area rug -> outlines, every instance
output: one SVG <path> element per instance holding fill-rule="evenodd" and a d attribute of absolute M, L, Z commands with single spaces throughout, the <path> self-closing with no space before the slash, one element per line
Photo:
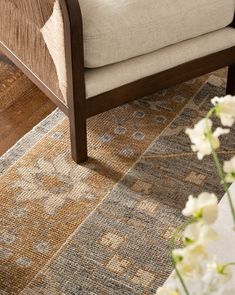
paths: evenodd
<path fill-rule="evenodd" d="M 185 126 L 191 126 L 206 114 L 210 106 L 210 97 L 215 95 L 224 96 L 224 89 L 222 81 L 212 76 L 187 104 L 176 118 L 152 144 L 134 166 L 116 186 L 103 201 L 76 230 L 67 242 L 50 262 L 25 289 L 20 295 L 59 294 L 69 295 L 76 294 L 146 294 L 155 294 L 157 287 L 164 283 L 172 270 L 171 264 L 169 260 L 169 240 L 176 226 L 181 224 L 183 220 L 181 213 L 189 193 L 196 195 L 203 191 L 215 192 L 222 198 L 223 194 L 218 179 L 213 169 L 214 165 L 209 156 L 202 162 L 197 160 L 195 154 L 191 152 L 189 139 L 185 134 Z M 235 128 L 230 137 L 224 138 L 220 156 L 229 159 L 235 152 Z"/>
<path fill-rule="evenodd" d="M 215 186 L 210 176 L 210 164 L 205 171 L 201 172 L 200 163 L 192 162 L 195 166 L 186 178 L 183 168 L 189 168 L 188 161 L 184 155 L 188 153 L 188 145 L 178 134 L 205 109 L 200 110 L 201 104 L 214 95 L 224 93 L 225 81 L 222 77 L 226 74 L 224 70 L 211 76 L 209 82 L 205 83 L 208 75 L 180 85 L 90 119 L 88 123 L 90 161 L 83 165 L 75 165 L 70 158 L 68 127 L 67 119 L 63 119 L 39 140 L 37 128 L 25 139 L 3 157 L 0 162 L 2 174 L 0 179 L 1 195 L 1 218 L 0 257 L 2 265 L 0 271 L 0 289 L 3 294 L 105 294 L 144 294 L 164 280 L 170 270 L 166 260 L 167 241 L 174 227 L 181 222 L 179 212 L 188 191 L 185 182 L 196 189 L 204 184 L 209 184 L 209 189 Z M 144 156 L 140 157 L 154 139 L 164 131 L 168 134 L 166 143 L 162 142 L 164 135 L 160 136 Z M 182 154 L 185 167 L 175 165 L 178 158 L 171 154 L 176 150 Z M 154 149 L 155 145 L 166 155 L 159 158 L 159 151 Z M 47 118 L 48 122 L 53 125 L 53 119 Z M 180 112 L 175 121 L 165 129 Z M 169 164 L 173 158 L 174 164 L 172 168 Z M 51 115 L 57 118 L 58 112 Z M 127 172 L 135 162 L 134 168 Z"/>

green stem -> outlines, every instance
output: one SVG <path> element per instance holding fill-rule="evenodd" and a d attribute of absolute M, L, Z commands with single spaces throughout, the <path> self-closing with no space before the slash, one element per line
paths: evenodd
<path fill-rule="evenodd" d="M 235 210 L 233 204 L 231 195 L 229 189 L 229 187 L 225 180 L 225 176 L 223 171 L 222 166 L 215 150 L 213 146 L 212 139 L 212 130 L 211 130 L 208 125 L 207 130 L 208 128 L 207 132 L 210 145 L 212 151 L 212 155 L 214 162 L 215 163 L 218 175 L 221 180 L 224 190 L 227 195 L 231 212 L 234 224 L 235 227 Z M 206 118 L 208 119 L 213 115 L 216 110 L 215 108 L 212 108 L 207 114 Z"/>
<path fill-rule="evenodd" d="M 177 265 L 174 258 L 173 253 L 174 248 L 175 246 L 175 242 L 179 234 L 190 224 L 194 222 L 194 221 L 195 220 L 191 219 L 189 220 L 177 228 L 174 233 L 170 241 L 170 254 L 172 263 L 177 276 L 179 280 L 186 295 L 190 295 L 190 292 L 189 292 L 185 282 L 178 269 L 177 270 Z"/>
<path fill-rule="evenodd" d="M 217 155 L 217 154 L 213 148 L 212 149 L 212 153 L 213 159 L 215 163 L 217 171 L 217 172 L 222 182 L 224 190 L 226 193 L 228 198 L 231 211 L 233 219 L 234 224 L 235 226 L 235 210 L 233 204 L 231 195 L 229 190 L 229 186 L 226 182 L 225 180 L 225 176 L 219 159 Z"/>
<path fill-rule="evenodd" d="M 176 266 L 175 269 L 175 270 L 178 277 L 183 288 L 186 295 L 190 295 L 190 294 L 184 281 L 178 269 L 177 268 Z"/>
<path fill-rule="evenodd" d="M 208 113 L 207 112 L 206 118 L 208 119 L 216 112 L 216 108 L 214 106 L 213 109 L 212 107 Z"/>

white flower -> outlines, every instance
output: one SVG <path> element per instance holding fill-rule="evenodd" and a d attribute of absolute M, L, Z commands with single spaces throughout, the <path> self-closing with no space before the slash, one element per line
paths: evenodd
<path fill-rule="evenodd" d="M 186 244 L 185 251 L 187 252 L 186 259 L 190 259 L 190 264 L 191 262 L 193 264 L 193 268 L 192 272 L 195 273 L 202 273 L 202 269 L 200 263 L 205 263 L 205 261 L 207 261 L 211 259 L 210 255 L 208 253 L 207 248 L 208 244 L 212 241 L 215 241 L 218 237 L 217 233 L 210 226 L 202 224 L 201 222 L 197 222 L 188 226 L 185 230 L 183 234 L 184 240 L 185 246 Z"/>
<path fill-rule="evenodd" d="M 156 295 L 180 295 L 180 294 L 179 292 L 166 287 L 162 287 L 158 288 L 158 289 L 156 293 Z"/>
<path fill-rule="evenodd" d="M 212 128 L 213 122 L 209 119 L 205 118 L 201 120 L 194 126 L 193 130 L 189 128 L 186 129 L 186 133 L 190 138 L 190 139 L 193 144 L 191 147 L 194 152 L 197 152 L 197 156 L 201 161 L 205 155 L 209 155 L 212 153 L 212 149 L 216 150 L 220 145 L 220 142 L 218 138 L 221 135 L 229 133 L 230 129 L 223 129 L 219 127 L 212 134 Z"/>
<path fill-rule="evenodd" d="M 182 211 L 183 215 L 189 217 L 191 216 L 199 220 L 203 220 L 201 221 L 206 224 L 210 224 L 214 223 L 217 218 L 218 213 L 218 209 L 217 204 L 218 206 L 218 201 L 217 197 L 213 194 L 205 192 L 203 192 L 196 198 L 191 195 L 189 197 L 184 210 Z"/>
<path fill-rule="evenodd" d="M 195 245 L 200 245 L 204 247 L 206 247 L 207 246 L 209 242 L 216 240 L 218 236 L 214 229 L 213 230 L 210 226 L 202 224 L 201 222 L 197 222 L 187 226 L 183 234 L 184 241 L 187 246 L 188 244 L 188 247 L 191 247 Z"/>
<path fill-rule="evenodd" d="M 219 283 L 219 285 L 224 284 L 231 280 L 233 276 L 233 274 L 231 266 L 226 264 L 219 264 L 215 263 L 209 266 L 209 268 L 211 268 L 217 276 Z"/>
<path fill-rule="evenodd" d="M 207 256 L 204 250 L 204 247 L 201 247 L 201 245 L 195 245 L 195 247 L 188 247 L 176 249 L 173 250 L 172 254 L 178 270 L 183 277 L 198 276 L 202 275 L 203 269 L 201 263 L 201 262 L 205 260 Z"/>
<path fill-rule="evenodd" d="M 203 270 L 202 263 L 208 260 L 209 256 L 207 252 L 207 248 L 208 243 L 216 239 L 217 238 L 217 234 L 211 227 L 204 224 L 200 222 L 196 222 L 187 226 L 183 234 L 184 242 L 186 246 L 183 248 L 173 250 L 172 254 L 177 267 L 177 268 L 183 276 L 197 276 L 202 274 Z"/>
<path fill-rule="evenodd" d="M 207 268 L 205 273 L 202 278 L 202 280 L 205 286 L 207 286 L 207 289 L 211 291 L 216 292 L 215 294 L 225 294 L 222 292 L 226 286 L 227 283 L 232 280 L 233 275 L 231 266 L 224 264 L 225 265 L 220 265 L 215 262 L 212 263 L 207 265 Z"/>
<path fill-rule="evenodd" d="M 227 96 L 219 98 L 220 97 L 216 97 L 212 99 L 212 104 L 215 105 L 216 109 L 216 114 L 221 120 L 222 125 L 231 127 L 233 124 L 235 120 L 235 96 L 227 95 Z"/>
<path fill-rule="evenodd" d="M 231 183 L 235 181 L 235 157 L 234 155 L 230 161 L 225 161 L 224 164 L 223 169 L 226 174 L 225 179 L 225 180 L 227 183 Z"/>

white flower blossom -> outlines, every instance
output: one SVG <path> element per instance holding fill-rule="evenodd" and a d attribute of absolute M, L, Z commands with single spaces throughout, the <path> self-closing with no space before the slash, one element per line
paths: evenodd
<path fill-rule="evenodd" d="M 196 222 L 187 226 L 183 234 L 184 241 L 187 246 L 190 247 L 196 245 L 201 245 L 204 247 L 206 247 L 207 246 L 209 242 L 216 240 L 218 237 L 218 236 L 215 230 L 211 227 L 200 222 Z"/>
<path fill-rule="evenodd" d="M 224 164 L 223 169 L 226 174 L 225 179 L 225 180 L 227 183 L 231 183 L 235 181 L 235 157 L 234 155 L 230 161 L 225 161 Z"/>
<path fill-rule="evenodd" d="M 205 248 L 198 244 L 197 246 L 195 243 L 194 247 L 189 247 L 174 249 L 172 253 L 174 261 L 175 261 L 177 269 L 183 277 L 197 277 L 201 275 L 203 271 L 202 267 L 201 262 L 206 259 L 207 255 L 205 251 L 204 250 Z"/>
<path fill-rule="evenodd" d="M 197 152 L 197 156 L 201 161 L 205 155 L 209 155 L 212 153 L 212 149 L 216 150 L 220 145 L 219 136 L 229 133 L 230 130 L 219 127 L 213 132 L 212 133 L 212 128 L 213 122 L 209 119 L 205 118 L 201 120 L 194 126 L 194 128 L 193 129 L 187 128 L 185 133 L 189 136 L 192 143 L 191 147 L 194 152 Z"/>
<path fill-rule="evenodd" d="M 189 197 L 185 207 L 182 212 L 184 216 L 191 217 L 193 217 L 199 220 L 203 220 L 201 221 L 206 224 L 210 224 L 214 223 L 217 218 L 218 213 L 218 209 L 217 204 L 218 206 L 218 201 L 217 197 L 213 194 L 205 192 L 203 192 L 196 198 L 191 195 Z"/>
<path fill-rule="evenodd" d="M 209 257 L 207 251 L 207 247 L 208 243 L 217 239 L 217 234 L 211 227 L 200 222 L 197 222 L 192 224 L 188 225 L 183 233 L 183 238 L 185 246 L 184 248 L 176 249 L 172 252 L 174 260 L 176 264 L 177 268 L 183 276 L 197 276 L 203 274 L 203 269 L 202 265 Z"/>
<path fill-rule="evenodd" d="M 205 294 L 218 295 L 230 295 L 228 294 L 234 295 L 235 293 L 229 293 L 233 290 L 227 288 L 227 283 L 232 280 L 233 275 L 231 266 L 229 265 L 223 264 L 225 265 L 221 265 L 217 264 L 214 260 L 214 262 L 210 263 L 205 266 L 205 272 L 203 276 L 201 277 L 201 281 L 203 285 L 203 288 L 206 290 Z"/>
<path fill-rule="evenodd" d="M 235 96 L 227 95 L 226 96 L 219 98 L 220 97 L 216 97 L 212 99 L 212 103 L 216 108 L 216 114 L 221 120 L 222 125 L 231 127 L 234 124 L 235 120 Z"/>
<path fill-rule="evenodd" d="M 185 294 L 185 287 L 191 295 L 235 295 L 235 289 L 228 288 L 227 283 L 232 280 L 234 262 L 222 265 L 216 263 L 215 256 L 208 249 L 209 243 L 217 239 L 218 235 L 211 225 L 215 223 L 218 215 L 218 199 L 214 193 L 203 192 L 197 197 L 190 195 L 186 204 L 182 212 L 184 216 L 190 217 L 189 223 L 183 231 L 179 229 L 182 235 L 183 247 L 171 251 L 172 258 L 175 269 L 173 273 L 164 286 L 158 289 L 156 295 L 180 295 Z M 197 153 L 197 157 L 201 160 L 205 155 L 209 155 L 220 146 L 220 142 L 219 137 L 230 132 L 230 129 L 226 129 L 219 127 L 214 130 L 212 121 L 209 117 L 214 113 L 219 117 L 223 126 L 231 127 L 235 121 L 235 97 L 228 95 L 224 97 L 215 97 L 212 101 L 214 108 L 209 112 L 207 117 L 199 121 L 192 129 L 188 128 L 186 131 L 192 143 L 192 150 Z M 223 168 L 225 175 L 225 181 L 228 183 L 235 181 L 235 156 L 229 161 L 225 161 Z"/>
<path fill-rule="evenodd" d="M 197 273 L 196 274 L 194 270 L 194 276 L 189 276 L 182 272 L 181 275 L 184 280 L 185 284 L 191 295 L 235 295 L 235 289 L 231 289 L 227 284 L 232 278 L 232 266 L 228 265 L 220 265 L 215 262 L 215 257 L 211 258 L 213 259 L 206 261 L 202 261 L 201 273 Z M 181 295 L 185 294 L 184 290 L 175 271 L 174 271 L 163 287 L 158 289 L 156 295 Z M 179 271 L 179 265 L 178 268 Z"/>

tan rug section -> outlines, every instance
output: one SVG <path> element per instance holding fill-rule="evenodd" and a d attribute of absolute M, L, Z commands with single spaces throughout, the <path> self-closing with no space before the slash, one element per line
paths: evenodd
<path fill-rule="evenodd" d="M 153 95 L 115 109 L 90 119 L 88 123 L 89 161 L 83 165 L 76 165 L 70 158 L 70 147 L 68 127 L 68 120 L 64 119 L 49 132 L 38 142 L 21 158 L 3 172 L 0 178 L 0 214 L 1 218 L 0 241 L 0 293 L 7 294 L 17 294 L 24 289 L 42 268 L 46 266 L 64 244 L 69 241 L 71 235 L 123 177 L 149 146 L 152 142 L 172 121 L 189 100 L 200 88 L 207 79 L 207 75 Z M 225 77 L 225 70 L 215 73 L 215 77 Z"/>

